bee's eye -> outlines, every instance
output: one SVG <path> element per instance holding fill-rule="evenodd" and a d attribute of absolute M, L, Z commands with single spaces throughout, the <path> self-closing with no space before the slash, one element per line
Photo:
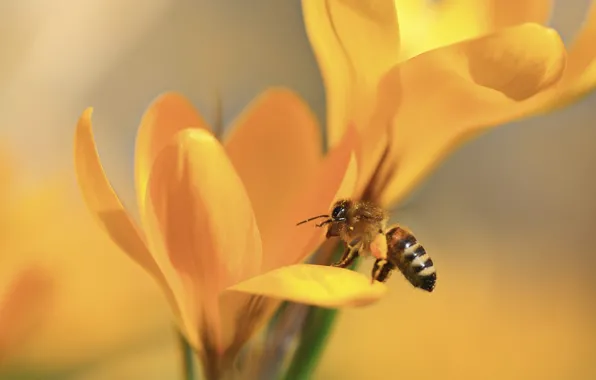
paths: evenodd
<path fill-rule="evenodd" d="M 344 217 L 345 209 L 343 206 L 338 206 L 334 208 L 332 212 L 332 218 L 335 219 L 340 219 Z"/>

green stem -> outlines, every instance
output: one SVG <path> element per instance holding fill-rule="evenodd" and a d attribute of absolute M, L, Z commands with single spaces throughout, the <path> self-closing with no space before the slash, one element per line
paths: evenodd
<path fill-rule="evenodd" d="M 335 319 L 337 315 L 337 310 L 333 310 L 318 308 L 311 308 L 305 321 L 305 330 L 301 338 L 302 340 L 286 373 L 285 380 L 303 380 L 310 379 L 312 374 L 317 366 L 329 336 L 330 336 Z"/>
<path fill-rule="evenodd" d="M 194 357 L 194 351 L 188 343 L 185 337 L 181 333 L 177 331 L 181 356 L 183 376 L 183 380 L 196 380 L 195 376 Z"/>
<path fill-rule="evenodd" d="M 304 323 L 303 331 L 300 338 L 300 342 L 294 354 L 291 362 L 285 374 L 284 380 L 307 380 L 312 378 L 312 374 L 315 370 L 320 360 L 324 349 L 333 329 L 335 320 L 338 314 L 338 309 L 326 309 L 318 307 L 310 307 Z M 340 246 L 333 256 L 333 260 L 338 260 L 344 248 Z M 357 267 L 359 260 L 358 259 L 348 268 L 353 270 Z"/>

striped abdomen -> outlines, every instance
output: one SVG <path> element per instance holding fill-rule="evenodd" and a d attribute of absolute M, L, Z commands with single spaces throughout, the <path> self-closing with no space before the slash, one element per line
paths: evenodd
<path fill-rule="evenodd" d="M 388 229 L 386 233 L 388 249 L 387 257 L 402 273 L 411 284 L 416 287 L 427 291 L 432 292 L 435 286 L 436 278 L 436 271 L 432 260 L 426 252 L 424 248 L 411 233 L 397 226 Z"/>

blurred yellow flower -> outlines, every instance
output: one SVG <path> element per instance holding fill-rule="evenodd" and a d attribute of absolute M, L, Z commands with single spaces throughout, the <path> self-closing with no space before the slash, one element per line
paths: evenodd
<path fill-rule="evenodd" d="M 2 282 L 9 279 L 9 284 L 0 283 L 0 287 L 6 288 L 0 295 L 0 367 L 4 364 L 7 359 L 17 354 L 24 346 L 28 339 L 33 338 L 47 317 L 52 294 L 53 282 L 47 270 L 32 264 L 18 271 L 13 279 L 2 278 Z"/>
<path fill-rule="evenodd" d="M 0 267 L 13 269 L 8 271 L 0 270 L 0 366 L 6 363 L 7 359 L 12 358 L 38 330 L 47 316 L 53 283 L 50 274 L 40 266 L 29 262 L 22 263 L 16 268 L 12 268 L 7 259 L 11 249 L 9 238 L 15 232 L 14 207 L 14 172 L 13 161 L 4 150 L 0 150 Z"/>
<path fill-rule="evenodd" d="M 537 24 L 529 23 L 502 28 L 481 36 L 467 35 L 475 38 L 447 45 L 428 45 L 436 48 L 414 57 L 404 57 L 400 48 L 407 42 L 415 43 L 419 41 L 401 41 L 398 16 L 407 24 L 412 10 L 403 4 L 422 6 L 418 1 L 371 0 L 367 1 L 341 0 L 303 0 L 304 17 L 308 35 L 322 71 L 327 93 L 328 131 L 330 146 L 335 146 L 343 134 L 348 120 L 360 128 L 362 144 L 358 157 L 359 177 L 356 193 L 388 207 L 401 201 L 450 153 L 462 144 L 490 128 L 531 114 L 543 108 L 559 96 L 557 92 L 570 74 L 571 64 L 566 67 L 566 53 L 563 43 L 555 31 Z M 465 24 L 464 11 L 468 8 L 461 4 L 459 17 L 452 18 L 449 28 L 437 30 L 430 19 L 424 30 L 424 34 L 444 36 L 457 24 Z M 443 2 L 445 8 L 456 2 Z M 458 1 L 471 6 L 471 1 Z M 533 8 L 532 12 L 543 12 Z M 491 2 L 475 1 L 483 4 Z"/>
<path fill-rule="evenodd" d="M 300 264 L 324 239 L 321 229 L 295 228 L 296 221 L 330 206 L 337 197 L 350 196 L 355 186 L 356 168 L 353 150 L 358 141 L 358 133 L 350 128 L 340 143 L 324 157 L 321 153 L 320 132 L 307 106 L 293 93 L 284 89 L 270 89 L 256 99 L 238 119 L 222 145 L 212 134 L 208 125 L 187 99 L 176 93 L 165 93 L 150 105 L 139 126 L 135 154 L 135 178 L 140 224 L 140 229 L 122 205 L 103 172 L 92 133 L 90 107 L 80 117 L 75 138 L 75 165 L 80 188 L 88 206 L 113 240 L 134 260 L 153 276 L 162 287 L 189 342 L 200 352 L 215 351 L 217 356 L 238 348 L 270 314 L 274 300 L 286 300 L 328 307 L 368 304 L 381 297 L 386 289 L 381 284 L 371 285 L 365 276 L 349 271 L 322 266 Z"/>
<path fill-rule="evenodd" d="M 164 325 L 163 303 L 155 285 L 141 277 L 141 271 L 121 264 L 126 261 L 114 245 L 97 226 L 73 195 L 72 178 L 62 174 L 52 173 L 49 180 L 25 181 L 26 173 L 19 158 L 9 154 L 8 150 L 0 149 L 0 355 L 4 369 L 15 371 L 59 371 L 108 356 L 141 340 L 145 343 L 156 335 L 156 331 Z M 104 312 L 106 308 L 121 310 L 118 314 Z M 137 320 L 139 315 L 146 316 L 142 321 Z M 128 292 L 121 292 L 124 284 Z"/>

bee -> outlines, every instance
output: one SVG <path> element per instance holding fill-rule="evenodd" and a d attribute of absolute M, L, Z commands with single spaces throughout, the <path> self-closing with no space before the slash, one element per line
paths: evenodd
<path fill-rule="evenodd" d="M 312 217 L 298 223 L 300 225 L 316 219 L 327 218 L 314 226 L 319 227 L 327 226 L 326 238 L 338 237 L 347 245 L 340 260 L 330 266 L 345 268 L 351 265 L 358 256 L 373 256 L 376 260 L 373 266 L 371 281 L 386 282 L 394 270 L 398 269 L 413 286 L 429 292 L 434 290 L 436 279 L 436 271 L 432 260 L 412 233 L 399 225 L 387 226 L 389 215 L 385 210 L 368 201 L 356 201 L 348 199 L 341 199 L 334 203 L 330 215 L 325 214 Z"/>

